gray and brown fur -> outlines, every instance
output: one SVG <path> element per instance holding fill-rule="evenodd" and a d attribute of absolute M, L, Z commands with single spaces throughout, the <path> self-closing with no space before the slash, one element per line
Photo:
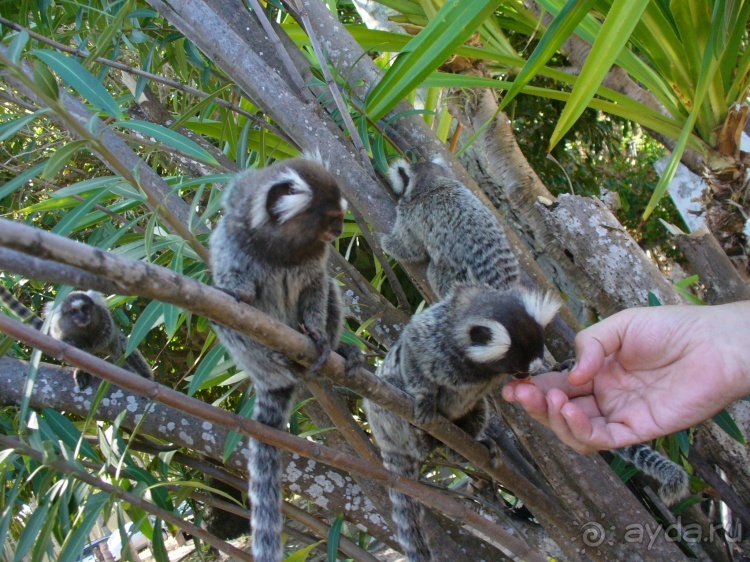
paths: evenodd
<path fill-rule="evenodd" d="M 119 328 L 114 321 L 103 296 L 96 291 L 72 291 L 60 304 L 49 303 L 45 306 L 44 313 L 49 319 L 49 332 L 52 337 L 89 353 L 118 362 L 126 353 L 127 337 Z M 0 299 L 17 315 L 36 329 L 42 329 L 43 321 L 20 302 L 5 287 L 0 287 Z M 151 369 L 143 355 L 137 349 L 123 359 L 123 368 L 148 379 L 153 380 Z M 82 391 L 90 385 L 92 375 L 76 367 L 73 373 L 76 384 Z"/>
<path fill-rule="evenodd" d="M 519 279 L 518 262 L 509 247 L 503 227 L 489 209 L 465 186 L 454 178 L 447 168 L 436 162 L 409 163 L 405 160 L 398 160 L 390 167 L 389 174 L 393 191 L 398 195 L 397 218 L 392 232 L 382 237 L 383 250 L 398 260 L 410 263 L 427 263 L 427 276 L 429 284 L 439 297 L 444 297 L 455 283 L 466 282 L 484 283 L 497 289 L 505 289 L 516 285 Z"/>
<path fill-rule="evenodd" d="M 337 284 L 326 272 L 326 263 L 331 241 L 342 233 L 346 203 L 335 180 L 321 162 L 298 158 L 281 162 L 264 169 L 247 171 L 237 176 L 224 195 L 224 214 L 211 237 L 211 261 L 215 285 L 287 325 L 310 335 L 321 353 L 313 371 L 338 344 L 343 324 L 341 297 Z M 219 338 L 240 367 L 248 372 L 254 383 L 255 401 L 252 419 L 278 429 L 285 429 L 303 369 L 282 355 L 243 335 L 216 324 Z M 249 465 L 253 554 L 256 562 L 278 562 L 281 558 L 281 468 L 279 452 L 273 446 L 249 439 L 250 456 Z"/>
<path fill-rule="evenodd" d="M 446 417 L 483 443 L 489 414 L 486 395 L 508 375 L 527 377 L 542 366 L 544 347 L 543 329 L 553 318 L 559 306 L 556 298 L 518 289 L 499 291 L 480 284 L 457 284 L 444 299 L 413 318 L 376 372 L 377 376 L 412 395 L 415 402 L 415 419 L 427 423 L 437 412 Z M 422 462 L 439 443 L 435 438 L 373 402 L 365 399 L 364 408 L 387 469 L 418 480 Z M 427 540 L 421 531 L 422 507 L 419 502 L 402 493 L 390 490 L 397 535 L 409 562 L 426 562 L 439 559 L 431 556 Z"/>

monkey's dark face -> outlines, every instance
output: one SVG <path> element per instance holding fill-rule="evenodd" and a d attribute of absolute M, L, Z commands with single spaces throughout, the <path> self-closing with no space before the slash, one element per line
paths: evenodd
<path fill-rule="evenodd" d="M 79 328 L 88 328 L 92 323 L 92 317 L 96 306 L 94 302 L 88 295 L 82 294 L 78 294 L 70 296 L 64 300 L 61 309 L 63 317 L 67 319 Z"/>
<path fill-rule="evenodd" d="M 343 231 L 343 222 L 347 204 L 335 179 L 321 163 L 304 159 L 294 159 L 283 162 L 261 171 L 266 180 L 254 194 L 250 217 L 251 227 L 255 242 L 263 245 L 262 255 L 267 259 L 284 263 L 297 263 L 318 257 L 324 250 L 326 244 L 339 237 Z"/>
<path fill-rule="evenodd" d="M 477 377 L 495 376 L 499 374 L 510 374 L 517 378 L 527 378 L 540 370 L 543 364 L 544 342 L 543 328 L 553 317 L 559 305 L 555 299 L 532 293 L 500 293 L 489 289 L 483 292 L 475 289 L 460 314 L 467 319 L 460 328 L 465 334 L 464 344 L 466 357 Z"/>

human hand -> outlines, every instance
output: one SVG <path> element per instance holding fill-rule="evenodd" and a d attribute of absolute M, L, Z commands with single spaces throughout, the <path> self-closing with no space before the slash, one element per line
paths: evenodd
<path fill-rule="evenodd" d="M 548 373 L 532 378 L 533 385 L 511 381 L 502 389 L 505 400 L 519 402 L 533 418 L 551 428 L 563 442 L 582 453 L 639 443 L 689 427 L 712 416 L 728 404 L 750 392 L 750 302 L 711 307 L 674 306 L 634 309 L 623 311 L 579 333 L 576 339 L 577 364 L 570 373 Z"/>

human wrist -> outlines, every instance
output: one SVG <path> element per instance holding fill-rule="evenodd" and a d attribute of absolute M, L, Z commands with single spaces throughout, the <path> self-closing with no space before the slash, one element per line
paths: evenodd
<path fill-rule="evenodd" d="M 721 322 L 722 330 L 716 340 L 717 344 L 723 348 L 730 388 L 727 389 L 736 400 L 750 395 L 750 300 L 713 307 L 721 316 Z"/>

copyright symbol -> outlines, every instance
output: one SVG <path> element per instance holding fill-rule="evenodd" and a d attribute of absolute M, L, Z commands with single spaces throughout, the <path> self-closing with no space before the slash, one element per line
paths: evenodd
<path fill-rule="evenodd" d="M 590 547 L 597 547 L 603 543 L 606 537 L 605 529 L 599 523 L 593 522 L 587 522 L 581 526 L 581 535 L 584 544 Z"/>

